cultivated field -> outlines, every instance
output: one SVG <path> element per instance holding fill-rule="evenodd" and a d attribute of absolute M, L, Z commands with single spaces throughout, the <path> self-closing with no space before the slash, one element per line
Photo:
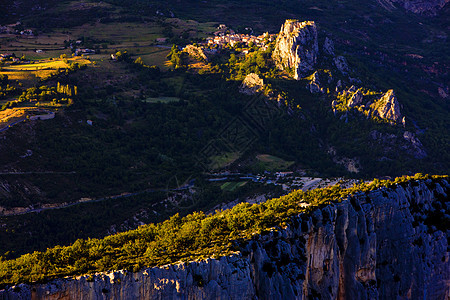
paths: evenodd
<path fill-rule="evenodd" d="M 59 58 L 55 58 L 45 59 L 33 61 L 29 61 L 25 63 L 7 64 L 1 69 L 0 74 L 4 74 L 8 76 L 9 80 L 17 80 L 22 83 L 26 87 L 35 83 L 40 80 L 44 80 L 56 73 L 59 70 L 68 68 L 71 63 L 77 63 L 81 65 L 90 65 L 91 61 L 85 58 L 81 57 L 76 57 L 72 58 L 65 59 Z"/>

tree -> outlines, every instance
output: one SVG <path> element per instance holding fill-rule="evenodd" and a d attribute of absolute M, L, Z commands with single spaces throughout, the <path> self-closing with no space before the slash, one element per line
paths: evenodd
<path fill-rule="evenodd" d="M 144 63 L 141 57 L 139 57 L 133 62 L 136 64 L 140 65 L 144 65 Z"/>
<path fill-rule="evenodd" d="M 236 55 L 232 53 L 231 55 L 230 53 L 229 63 L 232 65 L 236 64 L 237 60 Z"/>
<path fill-rule="evenodd" d="M 176 69 L 184 66 L 183 59 L 183 54 L 174 43 L 171 49 L 171 50 L 167 56 L 167 57 L 174 67 Z"/>
<path fill-rule="evenodd" d="M 258 52 L 256 56 L 256 63 L 259 68 L 265 68 L 266 66 L 266 62 L 264 56 L 261 52 Z"/>

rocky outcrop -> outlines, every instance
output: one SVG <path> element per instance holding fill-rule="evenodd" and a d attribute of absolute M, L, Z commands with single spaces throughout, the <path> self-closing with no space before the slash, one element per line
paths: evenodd
<path fill-rule="evenodd" d="M 347 61 L 344 56 L 336 56 L 338 57 L 334 58 L 334 63 L 336 67 L 343 75 L 347 75 L 349 71 L 349 69 Z"/>
<path fill-rule="evenodd" d="M 427 157 L 427 154 L 422 143 L 420 141 L 415 135 L 414 133 L 407 131 L 405 131 L 403 135 L 404 140 L 408 143 L 407 144 L 404 148 L 408 153 L 418 159 L 421 159 Z"/>
<path fill-rule="evenodd" d="M 291 224 L 283 229 L 275 229 L 240 245 L 240 252 L 233 256 L 145 269 L 134 274 L 122 271 L 84 276 L 71 279 L 58 279 L 45 284 L 19 285 L 0 292 L 0 299 L 16 299 L 448 299 L 450 295 L 448 284 L 450 277 L 450 259 L 448 250 L 448 229 L 445 225 L 449 217 L 450 209 L 448 201 L 450 186 L 445 179 L 437 183 L 429 180 L 410 183 L 404 186 L 399 185 L 391 189 L 383 188 L 367 193 L 361 192 L 339 203 L 333 203 L 315 210 L 309 214 L 302 214 L 293 218 Z"/>
<path fill-rule="evenodd" d="M 323 50 L 324 48 L 324 53 L 326 54 L 334 57 L 335 55 L 334 43 L 330 38 L 326 37 L 324 43 Z"/>
<path fill-rule="evenodd" d="M 253 73 L 251 73 L 246 76 L 241 85 L 239 89 L 240 92 L 248 95 L 252 95 L 254 94 L 262 91 L 264 86 L 264 82 L 262 78 L 260 78 L 257 74 Z"/>
<path fill-rule="evenodd" d="M 394 3 L 401 6 L 408 11 L 418 14 L 435 15 L 448 3 L 450 2 L 450 0 L 383 0 L 384 7 L 388 3 L 392 8 Z M 381 0 L 378 1 L 381 2 Z"/>
<path fill-rule="evenodd" d="M 353 94 L 349 100 L 347 104 L 348 107 L 353 107 L 362 104 L 364 96 L 360 89 L 357 90 L 357 91 L 353 93 Z"/>
<path fill-rule="evenodd" d="M 195 59 L 208 62 L 208 58 L 203 48 L 192 45 L 188 45 L 182 50 L 187 53 L 189 53 L 187 54 Z"/>
<path fill-rule="evenodd" d="M 307 89 L 312 93 L 325 93 L 325 90 L 322 86 L 321 88 L 321 83 L 320 76 L 318 71 L 317 71 L 313 73 L 310 83 L 307 84 Z"/>
<path fill-rule="evenodd" d="M 392 122 L 397 123 L 401 122 L 402 118 L 402 115 L 400 111 L 400 106 L 396 96 L 393 90 L 388 90 L 380 99 L 373 104 L 373 115 Z"/>
<path fill-rule="evenodd" d="M 403 151 L 417 159 L 422 159 L 426 157 L 427 153 L 424 146 L 416 136 L 416 135 L 410 132 L 406 131 L 402 135 L 398 136 L 394 134 L 382 133 L 375 130 L 370 132 L 370 138 L 378 143 L 376 144 L 382 145 L 384 154 L 388 155 L 394 153 L 401 153 L 399 150 Z"/>
<path fill-rule="evenodd" d="M 315 71 L 310 77 L 309 82 L 306 86 L 307 89 L 312 93 L 322 93 L 322 94 L 327 92 L 327 84 L 331 83 L 333 79 L 332 74 L 328 71 Z"/>
<path fill-rule="evenodd" d="M 299 79 L 310 71 L 312 71 L 317 61 L 318 51 L 317 29 L 315 23 L 312 21 L 299 22 L 298 20 L 286 20 L 276 40 L 276 45 L 272 55 L 273 60 L 278 68 L 284 70 L 292 70 L 294 79 Z"/>

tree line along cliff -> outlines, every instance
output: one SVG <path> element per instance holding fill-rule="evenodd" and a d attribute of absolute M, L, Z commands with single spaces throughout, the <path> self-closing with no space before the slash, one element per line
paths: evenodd
<path fill-rule="evenodd" d="M 389 193 L 394 192 L 401 186 L 405 188 L 418 186 L 426 182 L 430 187 L 434 202 L 425 204 L 428 211 L 424 212 L 423 204 L 413 202 L 418 200 L 408 199 L 410 208 L 423 214 L 417 219 L 407 221 L 429 225 L 431 232 L 444 231 L 448 223 L 448 213 L 447 202 L 448 189 L 447 176 L 433 176 L 419 174 L 413 177 L 401 177 L 391 181 L 375 180 L 368 184 L 362 183 L 351 188 L 343 189 L 338 185 L 306 192 L 296 191 L 283 197 L 270 200 L 264 203 L 252 205 L 245 203 L 225 211 L 220 211 L 208 216 L 201 212 L 194 213 L 182 218 L 178 214 L 163 223 L 144 225 L 135 230 L 114 235 L 101 239 L 78 240 L 70 246 L 50 248 L 43 252 L 36 252 L 24 255 L 14 260 L 0 261 L 0 278 L 2 286 L 28 282 L 40 282 L 61 277 L 124 269 L 137 272 L 144 267 L 159 266 L 182 261 L 184 262 L 232 255 L 242 250 L 255 236 L 263 236 L 274 230 L 278 231 L 292 225 L 292 218 L 301 214 L 305 216 L 315 215 L 318 208 L 322 209 L 327 206 L 346 201 L 352 202 L 355 196 L 362 198 L 376 190 L 390 200 Z M 420 197 L 421 190 L 407 197 Z M 386 205 L 390 205 L 388 200 L 384 200 Z M 435 207 L 435 203 L 439 203 L 440 207 Z"/>

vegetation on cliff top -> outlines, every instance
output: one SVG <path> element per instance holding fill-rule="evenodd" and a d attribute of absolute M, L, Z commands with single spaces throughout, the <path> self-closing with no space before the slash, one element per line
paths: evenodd
<path fill-rule="evenodd" d="M 412 181 L 428 179 L 438 180 L 449 176 L 434 176 L 418 174 L 414 176 L 399 177 L 392 181 L 375 179 L 370 183 L 361 183 L 345 190 L 338 185 L 328 188 L 318 189 L 306 192 L 296 191 L 282 197 L 269 200 L 264 203 L 251 205 L 247 203 L 240 204 L 231 209 L 217 212 L 208 216 L 201 212 L 196 212 L 181 218 L 178 213 L 162 223 L 145 225 L 134 230 L 110 236 L 103 239 L 80 239 L 70 246 L 57 246 L 43 251 L 24 255 L 14 260 L 0 261 L 0 284 L 5 285 L 26 282 L 33 282 L 71 275 L 78 275 L 110 270 L 125 269 L 136 271 L 145 266 L 158 266 L 183 261 L 228 255 L 237 250 L 239 242 L 251 239 L 254 234 L 261 234 L 274 227 L 284 227 L 290 220 L 292 216 L 308 212 L 319 206 L 343 199 L 358 192 L 366 192 L 383 187 L 391 188 L 398 184 L 408 184 Z"/>

